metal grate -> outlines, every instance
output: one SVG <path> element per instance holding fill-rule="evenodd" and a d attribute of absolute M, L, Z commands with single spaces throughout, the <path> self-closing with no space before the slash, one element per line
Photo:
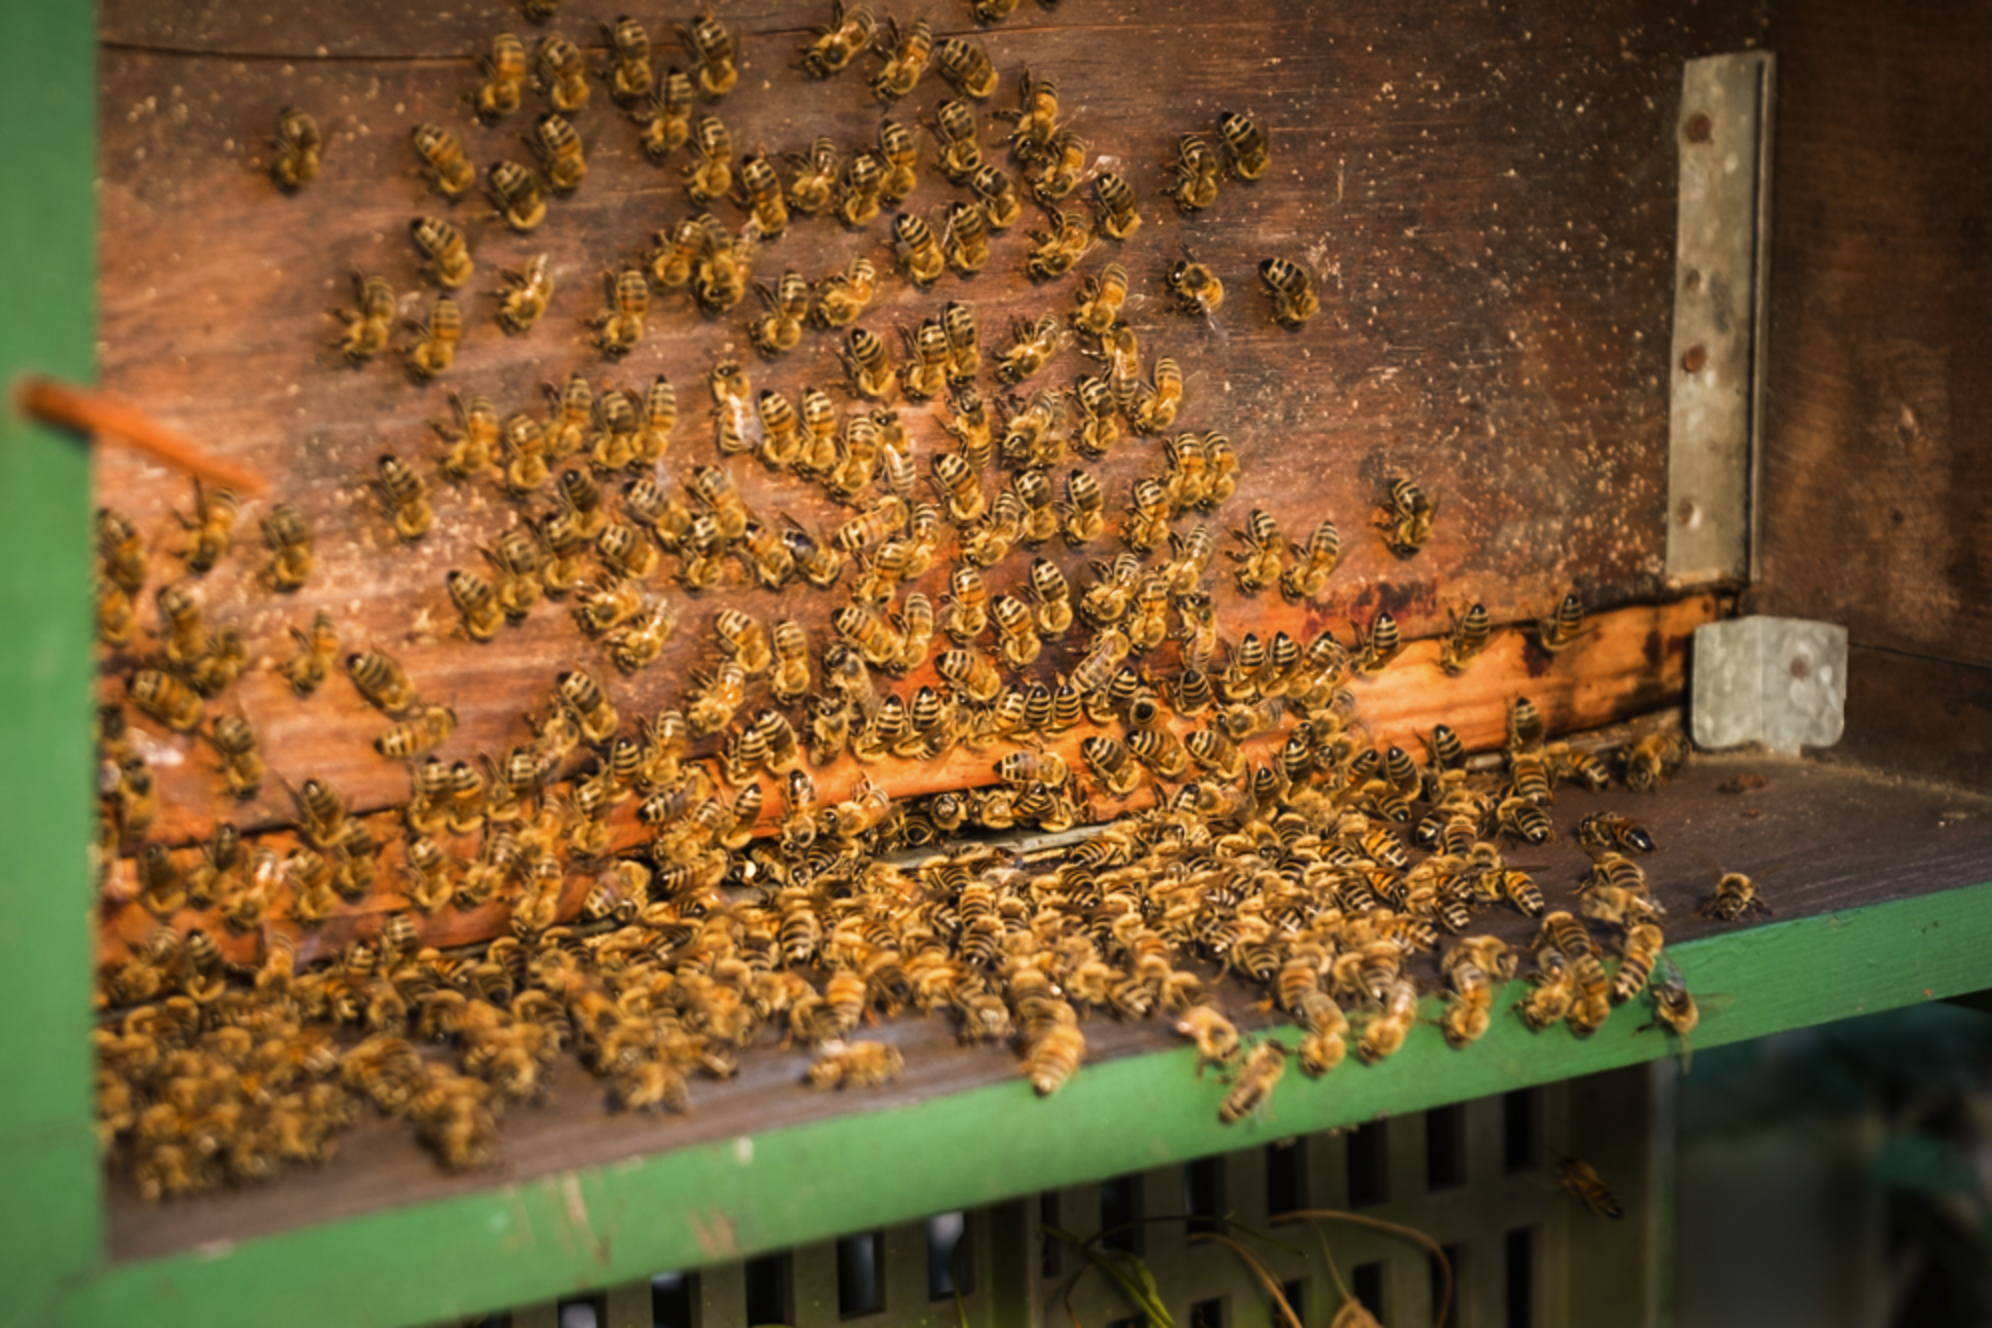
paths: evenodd
<path fill-rule="evenodd" d="M 1654 1141 L 1668 1136 L 1672 1068 L 1630 1068 L 1372 1123 L 1362 1129 L 1253 1143 L 1230 1153 L 957 1213 L 935 1215 L 877 1231 L 517 1309 L 481 1322 L 517 1328 L 729 1328 L 780 1323 L 805 1328 L 1143 1324 L 1143 1315 L 1106 1276 L 1052 1229 L 1140 1257 L 1176 1325 L 1260 1328 L 1278 1324 L 1270 1293 L 1233 1250 L 1201 1233 L 1231 1234 L 1259 1254 L 1306 1326 L 1327 1325 L 1342 1303 L 1322 1256 L 1324 1236 L 1342 1281 L 1389 1325 L 1431 1324 L 1442 1284 L 1436 1263 L 1405 1239 L 1352 1223 L 1281 1220 L 1281 1213 L 1329 1208 L 1417 1228 L 1446 1250 L 1456 1279 L 1451 1323 L 1462 1328 L 1552 1328 L 1606 1321 L 1637 1326 L 1655 1318 L 1661 1164 Z M 1589 1160 L 1611 1185 L 1627 1212 L 1618 1223 L 1595 1217 L 1565 1196 L 1549 1171 L 1565 1155 Z M 1245 1127 L 1267 1133 L 1276 1117 Z"/>

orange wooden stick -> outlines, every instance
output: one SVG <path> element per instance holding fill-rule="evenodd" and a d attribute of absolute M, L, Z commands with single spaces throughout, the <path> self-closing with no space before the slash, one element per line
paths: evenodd
<path fill-rule="evenodd" d="M 40 376 L 26 378 L 16 396 L 20 407 L 28 414 L 48 424 L 73 429 L 91 438 L 135 449 L 208 480 L 250 495 L 266 495 L 270 488 L 258 474 L 211 456 L 136 408 L 98 392 Z"/>

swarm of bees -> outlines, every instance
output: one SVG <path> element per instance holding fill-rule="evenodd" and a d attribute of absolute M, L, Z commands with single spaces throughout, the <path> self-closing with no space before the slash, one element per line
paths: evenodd
<path fill-rule="evenodd" d="M 1655 1021 L 1685 1038 L 1698 1018 L 1637 859 L 1654 843 L 1634 821 L 1601 813 L 1575 829 L 1595 864 L 1566 911 L 1508 853 L 1549 840 L 1557 786 L 1654 788 L 1685 755 L 1665 737 L 1607 759 L 1548 739 L 1533 705 L 1515 702 L 1499 770 L 1476 771 L 1442 724 L 1421 761 L 1364 733 L 1350 681 L 1386 668 L 1404 645 L 1387 611 L 1340 639 L 1226 632 L 1212 603 L 1213 580 L 1299 604 L 1324 599 L 1345 547 L 1335 520 L 1250 511 L 1218 559 L 1240 460 L 1221 429 L 1180 430 L 1187 375 L 1172 356 L 1143 361 L 1131 268 L 1147 185 L 1092 161 L 1050 78 L 998 69 L 981 43 L 839 0 L 795 55 L 800 75 L 832 81 L 855 67 L 883 115 L 875 143 L 739 155 L 717 108 L 741 76 L 734 36 L 709 13 L 683 30 L 687 68 L 658 69 L 640 21 L 605 26 L 606 66 L 559 33 L 494 36 L 466 93 L 466 117 L 490 124 L 529 112 L 536 165 L 492 164 L 483 193 L 506 230 L 531 234 L 587 181 L 585 117 L 598 79 L 654 163 L 687 153 L 681 184 L 695 211 L 601 274 L 588 341 L 611 365 L 636 351 L 653 319 L 733 316 L 751 288 L 747 362 L 711 360 L 712 450 L 680 440 L 678 387 L 569 376 L 526 402 L 455 392 L 428 454 L 383 452 L 365 478 L 371 518 L 403 545 L 429 538 L 439 507 L 478 485 L 518 517 L 435 589 L 462 640 L 483 646 L 552 604 L 601 655 L 557 672 L 510 750 L 442 758 L 458 719 L 394 658 L 318 610 L 274 668 L 301 701 L 339 677 L 384 718 L 372 751 L 409 770 L 403 805 L 361 812 L 321 778 L 291 784 L 294 835 L 246 839 L 225 822 L 196 849 L 144 842 L 158 799 L 121 704 L 103 709 L 99 862 L 131 856 L 136 899 L 160 924 L 101 973 L 98 1089 L 101 1141 L 146 1198 L 171 1198 L 323 1161 L 363 1110 L 398 1117 L 452 1170 L 491 1164 L 504 1105 L 542 1096 L 548 1065 L 566 1050 L 599 1078 L 612 1109 L 674 1113 L 765 1041 L 810 1047 L 809 1087 L 854 1090 L 899 1076 L 900 1050 L 854 1037 L 861 1025 L 910 1011 L 951 1017 L 963 1042 L 1011 1043 L 1035 1092 L 1054 1094 L 1081 1069 L 1090 1018 L 1166 1018 L 1223 1081 L 1222 1121 L 1264 1112 L 1292 1056 L 1308 1077 L 1393 1056 L 1423 1018 L 1436 974 L 1441 1035 L 1463 1048 L 1488 1032 L 1505 983 L 1526 975 L 1521 1021 L 1590 1035 L 1618 1005 L 1651 995 Z M 99 630 L 144 718 L 213 750 L 219 792 L 246 799 L 280 771 L 226 693 L 249 660 L 239 629 L 209 622 L 193 580 L 159 586 L 157 649 L 137 651 L 149 542 L 112 509 L 99 513 Z M 538 254 L 480 298 L 466 215 L 413 217 L 414 254 L 437 294 L 408 344 L 389 281 L 356 271 L 336 354 L 357 366 L 393 348 L 420 382 L 457 371 L 467 326 L 489 315 L 509 337 L 533 334 L 564 284 Z M 1159 186 L 1184 214 L 1217 206 L 1220 183 L 1267 177 L 1268 134 L 1249 114 L 1225 112 L 1213 133 L 1183 135 Z M 953 286 L 982 274 L 1029 201 L 1044 214 L 1016 265 L 1032 283 L 1081 277 L 1042 314 L 991 330 Z M 879 250 L 835 272 L 756 278 L 757 261 L 800 221 L 885 231 Z M 409 137 L 432 205 L 469 206 L 478 178 L 458 129 L 424 122 Z M 989 765 L 982 785 L 899 802 L 867 775 L 881 761 L 933 762 L 968 751 Z M 310 523 L 281 504 L 262 516 L 264 589 L 297 592 L 315 571 Z M 1154 302 L 1203 319 L 1237 315 L 1221 274 L 1188 254 L 1147 279 Z M 702 624 L 707 656 L 663 709 L 635 713 L 621 684 Z M 197 579 L 232 551 L 235 495 L 197 488 L 178 558 Z M 1437 503 L 1400 475 L 1372 521 L 1388 551 L 1409 558 L 1430 540 Z M 756 464 L 846 511 L 829 530 L 748 504 L 735 476 Z M 827 629 L 697 603 L 709 591 L 834 592 Z M 944 207 L 918 204 L 921 144 L 902 103 L 931 72 L 950 89 L 929 125 L 937 173 L 965 194 Z M 383 893 L 399 899 L 377 930 L 307 966 L 289 938 Z M 1324 296 L 1301 263 L 1270 256 L 1257 269 L 1277 325 L 1303 330 Z M 813 334 L 837 343 L 845 382 L 759 384 L 760 373 Z M 308 114 L 284 111 L 272 175 L 288 191 L 318 173 L 319 136 Z M 1215 1001 L 1228 983 L 1258 989 L 1294 1026 L 1276 1038 L 1242 1035 Z M 429 918 L 497 905 L 505 933 L 448 951 L 423 943 Z M 1063 859 L 1023 861 L 975 834 L 1085 828 Z M 1093 468 L 1136 436 L 1157 439 L 1148 470 L 1110 494 Z M 1493 632 L 1480 605 L 1456 617 L 1440 662 L 1461 672 Z M 926 305 L 916 327 L 867 320 L 894 268 Z M 1726 876 L 1704 911 L 1727 921 L 1763 910 L 1747 878 Z M 1474 930 L 1488 911 L 1522 914 L 1539 930 L 1520 948 Z M 1553 653 L 1584 631 L 1575 597 L 1535 631 Z M 952 445 L 916 461 L 908 408 L 925 410 Z M 861 774 L 837 796 L 816 779 L 848 753 Z M 984 139 L 982 119 L 1007 124 L 1007 165 Z M 254 962 L 229 961 L 217 939 L 252 941 Z M 707 209 L 730 199 L 746 217 L 736 229 Z M 1070 389 L 1052 385 L 1055 367 L 1085 361 Z M 976 18 L 995 23 L 1013 6 L 978 0 Z"/>

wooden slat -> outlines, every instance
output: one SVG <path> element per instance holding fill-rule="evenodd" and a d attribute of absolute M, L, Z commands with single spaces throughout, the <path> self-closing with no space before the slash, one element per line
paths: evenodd
<path fill-rule="evenodd" d="M 1421 756 L 1433 722 L 1449 723 L 1472 751 L 1492 749 L 1504 739 L 1506 711 L 1518 695 L 1536 701 L 1553 733 L 1570 733 L 1598 727 L 1681 699 L 1690 634 L 1713 616 L 1718 602 L 1704 595 L 1655 608 L 1629 608 L 1599 617 L 1571 649 L 1552 658 L 1519 631 L 1500 632 L 1482 657 L 1456 678 L 1437 667 L 1438 640 L 1416 641 L 1378 675 L 1354 681 L 1360 721 L 1378 745 L 1397 744 Z M 287 918 L 288 892 L 275 895 L 264 928 L 292 937 L 305 961 L 377 931 L 383 915 L 410 907 L 403 891 L 401 820 L 392 811 L 374 814 L 369 827 L 383 844 L 379 885 L 372 893 L 339 909 L 323 926 L 305 930 Z M 812 776 L 825 801 L 854 796 L 869 778 L 899 799 L 994 783 L 994 762 L 1011 744 L 979 750 L 959 748 L 930 763 L 897 759 L 866 766 L 847 755 Z M 160 921 L 136 902 L 133 865 L 128 858 L 114 865 L 99 916 L 99 962 L 120 958 Z M 444 947 L 486 939 L 509 926 L 509 901 L 501 899 L 485 906 L 415 918 L 424 943 Z M 1111 730 L 1085 724 L 1043 745 L 1064 758 L 1087 792 L 1090 814 L 1100 819 L 1150 804 L 1159 786 L 1147 780 L 1131 799 L 1109 800 L 1095 789 L 1078 750 L 1084 735 Z M 254 958 L 259 934 L 229 935 L 212 913 L 187 908 L 170 919 L 176 928 L 202 927 L 238 960 Z M 626 801 L 611 819 L 615 851 L 635 849 L 650 837 Z M 565 919 L 576 914 L 595 877 L 575 868 L 566 882 L 560 912 Z M 1247 739 L 1248 756 L 1270 758 L 1284 738 L 1284 730 Z M 768 780 L 762 830 L 770 831 L 781 810 L 781 792 Z M 298 841 L 281 830 L 258 841 L 285 852 Z M 478 849 L 475 837 L 442 838 L 466 858 Z M 1171 727 L 1186 734 L 1194 725 L 1178 717 Z"/>

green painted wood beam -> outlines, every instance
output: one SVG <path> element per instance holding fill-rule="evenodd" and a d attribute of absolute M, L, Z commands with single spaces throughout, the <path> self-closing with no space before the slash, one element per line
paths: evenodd
<path fill-rule="evenodd" d="M 75 1284 L 63 1305 L 64 1323 L 199 1322 L 207 1328 L 274 1321 L 398 1325 L 473 1313 L 805 1242 L 1386 1115 L 1407 1112 L 1674 1054 L 1671 1036 L 1639 1031 L 1639 1011 L 1624 1010 L 1588 1042 L 1558 1030 L 1536 1037 L 1508 1017 L 1472 1049 L 1456 1053 L 1429 1029 L 1379 1068 L 1348 1064 L 1319 1082 L 1290 1073 L 1266 1116 L 1226 1128 L 1215 1120 L 1222 1085 L 1196 1076 L 1189 1048 L 1088 1066 L 1055 1098 L 1037 1102 L 1020 1080 L 906 1106 L 711 1144 L 231 1245 L 108 1268 Z M 1705 1017 L 1697 1044 L 1711 1046 L 1980 989 L 1989 980 L 1984 956 L 1992 951 L 1992 883 L 1784 922 L 1687 943 L 1672 951 L 1697 991 L 1738 997 Z"/>
<path fill-rule="evenodd" d="M 86 446 L 29 424 L 11 403 L 13 384 L 30 369 L 86 381 L 94 375 L 96 98 L 95 7 L 71 0 L 38 0 L 9 6 L 6 41 L 0 43 L 0 160 L 7 163 L 7 186 L 0 194 L 0 258 L 6 263 L 6 315 L 0 319 L 0 844 L 7 846 L 0 874 L 0 1046 L 8 1069 L 0 1101 L 0 1171 L 7 1193 L 0 1205 L 0 1280 L 8 1284 L 6 1311 L 25 1323 L 50 1321 L 61 1280 L 84 1272 L 104 1259 L 101 1184 L 91 1123 L 89 1027 L 91 992 L 90 886 L 85 856 L 92 807 L 89 720 L 93 684 L 89 466 Z"/>

